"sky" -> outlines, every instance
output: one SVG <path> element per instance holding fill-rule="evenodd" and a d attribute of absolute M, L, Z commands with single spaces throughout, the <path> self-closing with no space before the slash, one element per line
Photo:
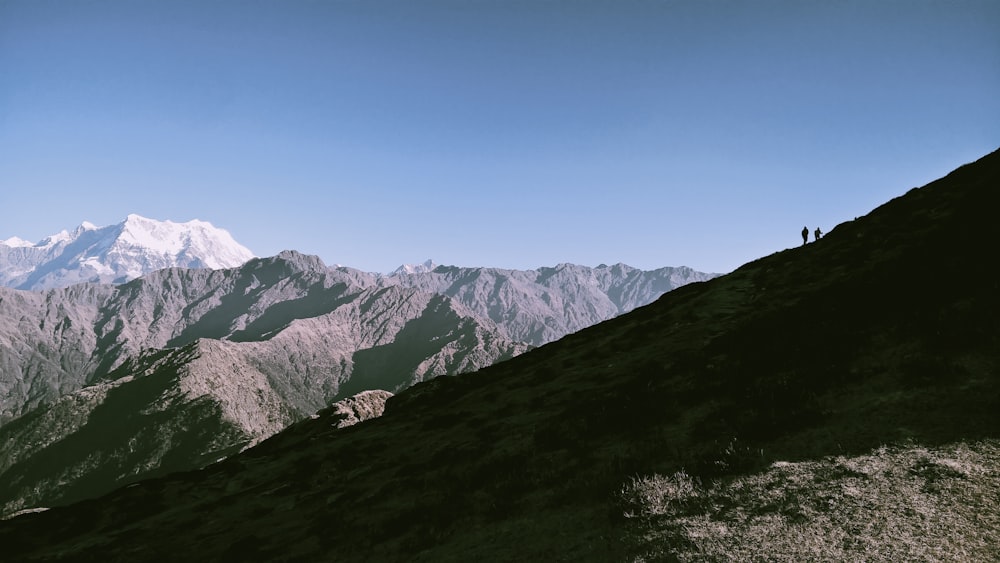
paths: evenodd
<path fill-rule="evenodd" d="M 1000 147 L 1000 3 L 995 0 L 736 1 L 714 0 L 262 0 L 226 1 L 0 0 L 0 240 L 15 236 L 34 241 L 88 221 L 99 226 L 121 223 L 129 213 L 170 221 L 206 220 L 226 230 L 260 257 L 292 249 L 367 271 L 382 272 L 430 258 L 440 264 L 528 269 L 568 262 L 591 266 L 621 262 L 646 269 L 677 265 L 723 274 L 753 259 L 801 244 L 801 227 L 830 229 Z"/>

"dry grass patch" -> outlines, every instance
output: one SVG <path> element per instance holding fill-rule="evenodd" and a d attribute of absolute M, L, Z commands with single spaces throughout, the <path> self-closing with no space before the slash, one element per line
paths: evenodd
<path fill-rule="evenodd" d="M 635 478 L 621 489 L 625 515 L 630 520 L 637 561 L 766 560 L 797 561 L 992 561 L 1000 551 L 1000 442 L 989 440 L 928 449 L 915 445 L 880 448 L 865 456 L 828 458 L 820 461 L 795 463 L 777 462 L 762 473 L 704 484 L 682 473 Z"/>

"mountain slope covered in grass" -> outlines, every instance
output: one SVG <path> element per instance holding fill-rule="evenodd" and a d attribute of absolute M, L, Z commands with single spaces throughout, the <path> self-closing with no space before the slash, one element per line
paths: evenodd
<path fill-rule="evenodd" d="M 674 289 L 656 302 L 474 374 L 430 380 L 390 398 L 381 417 L 341 430 L 326 416 L 300 422 L 255 447 L 203 470 L 146 481 L 98 499 L 0 522 L 0 543 L 14 560 L 140 560 L 159 559 L 316 561 L 695 560 L 717 558 L 976 559 L 1000 552 L 996 531 L 999 503 L 982 501 L 974 512 L 962 507 L 967 499 L 995 499 L 1000 427 L 1000 284 L 992 274 L 991 215 L 1000 200 L 1000 153 L 994 153 L 836 228 L 820 241 L 758 259 L 723 277 Z M 782 530 L 798 533 L 803 542 L 766 543 Z M 953 536 L 918 533 L 938 519 Z M 822 552 L 835 538 L 856 538 Z"/>

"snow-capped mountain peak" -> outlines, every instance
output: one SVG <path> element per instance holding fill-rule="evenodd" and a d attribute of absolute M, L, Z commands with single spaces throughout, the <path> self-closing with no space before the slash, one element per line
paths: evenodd
<path fill-rule="evenodd" d="M 15 236 L 5 240 L 0 240 L 0 245 L 5 245 L 9 247 L 15 248 L 24 247 L 30 247 L 35 246 L 35 243 L 30 242 Z"/>
<path fill-rule="evenodd" d="M 44 238 L 36 244 L 29 243 L 22 246 L 30 246 L 40 248 L 51 248 L 64 243 L 71 243 L 77 239 L 85 232 L 99 229 L 100 228 L 87 221 L 85 221 L 71 232 L 64 229 L 57 233 Z M 22 240 L 17 237 L 13 237 L 13 239 Z"/>
<path fill-rule="evenodd" d="M 64 229 L 39 241 L 35 246 L 44 248 L 48 248 L 72 240 L 73 236 L 68 231 Z"/>
<path fill-rule="evenodd" d="M 433 271 L 438 265 L 430 259 L 429 259 L 420 264 L 404 264 L 400 266 L 388 275 L 393 276 L 407 274 L 412 274 L 427 273 Z"/>
<path fill-rule="evenodd" d="M 254 257 L 253 253 L 235 241 L 228 231 L 214 227 L 209 221 L 193 220 L 183 223 L 153 220 L 131 213 L 121 225 L 121 231 L 117 240 L 119 248 L 127 246 L 140 248 L 153 253 L 158 253 L 166 257 L 176 257 L 179 261 L 197 262 L 203 267 L 216 269 L 237 266 Z"/>
<path fill-rule="evenodd" d="M 65 286 L 83 282 L 122 283 L 156 270 L 169 267 L 208 268 L 218 269 L 238 266 L 255 256 L 250 250 L 236 242 L 228 232 L 204 221 L 196 220 L 180 223 L 151 219 L 131 213 L 123 222 L 103 228 L 85 221 L 72 232 L 64 230 L 33 245 L 16 237 L 0 243 L 0 285 L 34 290 Z"/>

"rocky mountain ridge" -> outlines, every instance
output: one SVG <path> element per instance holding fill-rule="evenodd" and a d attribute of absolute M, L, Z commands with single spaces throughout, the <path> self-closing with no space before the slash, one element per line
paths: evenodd
<path fill-rule="evenodd" d="M 667 292 L 689 283 L 709 280 L 719 275 L 699 272 L 687 267 L 667 267 L 646 271 L 620 264 L 591 267 L 566 263 L 532 270 L 512 270 L 499 268 L 439 266 L 429 269 L 402 272 L 378 279 L 381 285 L 399 285 L 448 296 L 462 303 L 480 316 L 491 319 L 508 338 L 538 346 L 652 302 Z M 423 265 L 428 267 L 434 264 L 429 260 Z"/>
<path fill-rule="evenodd" d="M 698 272 L 686 267 L 669 267 L 645 271 L 622 264 L 589 267 L 567 263 L 530 270 L 519 270 L 485 267 L 441 266 L 429 260 L 419 264 L 404 264 L 388 275 L 364 272 L 343 266 L 332 267 L 361 287 L 404 286 L 457 299 L 483 319 L 491 319 L 507 338 L 538 346 L 655 300 L 663 293 L 687 283 L 706 280 L 719 275 Z M 0 286 L 29 290 L 56 289 L 84 282 L 121 284 L 164 268 L 219 269 L 238 267 L 254 256 L 230 237 L 229 233 L 200 220 L 181 223 L 152 220 L 133 214 L 120 224 L 100 228 L 86 222 L 72 232 L 63 231 L 33 245 L 16 237 L 0 242 Z M 313 265 L 319 270 L 327 267 L 316 257 Z M 177 320 L 160 318 L 160 324 Z"/>

